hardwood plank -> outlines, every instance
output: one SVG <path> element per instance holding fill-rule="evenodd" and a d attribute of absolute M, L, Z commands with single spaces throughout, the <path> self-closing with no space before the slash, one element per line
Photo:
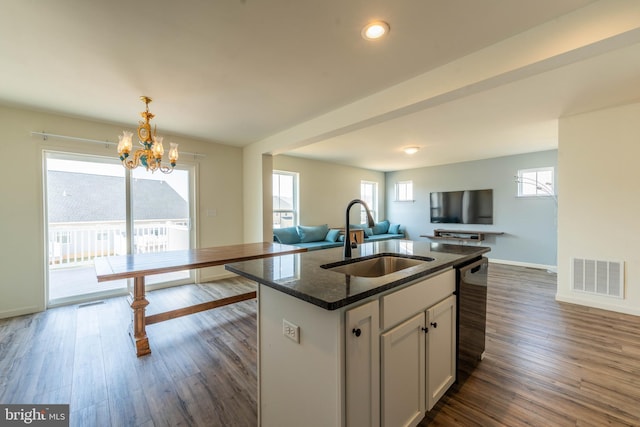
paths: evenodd
<path fill-rule="evenodd" d="M 87 426 L 104 427 L 112 426 L 109 409 L 108 402 L 105 400 L 93 405 L 77 410 L 70 410 L 70 427 L 85 427 Z"/>
<path fill-rule="evenodd" d="M 489 270 L 487 329 L 487 341 L 485 358 L 467 382 L 437 405 L 421 424 L 445 425 L 452 419 L 465 425 L 596 425 L 640 425 L 640 407 L 636 404 L 640 399 L 640 373 L 638 369 L 640 342 L 636 332 L 640 326 L 640 317 L 562 303 L 555 301 L 555 275 L 538 270 L 492 264 Z M 474 413 L 471 419 L 465 416 L 469 412 Z"/>
<path fill-rule="evenodd" d="M 151 414 L 143 390 L 139 389 L 130 393 L 125 397 L 114 397 L 109 399 L 109 415 L 110 425 L 115 426 L 137 426 L 152 422 Z"/>
<path fill-rule="evenodd" d="M 79 348 L 75 353 L 73 366 L 72 391 L 70 403 L 72 412 L 87 409 L 93 414 L 89 408 L 96 408 L 97 413 L 101 413 L 103 407 L 101 405 L 107 401 L 108 396 L 107 392 L 106 377 L 102 343 L 100 336 L 100 314 L 105 315 L 103 306 L 94 305 L 77 309 L 77 327 L 76 342 Z"/>

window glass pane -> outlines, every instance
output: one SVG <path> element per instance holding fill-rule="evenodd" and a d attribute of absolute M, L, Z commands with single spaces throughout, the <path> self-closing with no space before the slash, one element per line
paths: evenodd
<path fill-rule="evenodd" d="M 45 153 L 46 165 L 46 183 L 48 244 L 47 248 L 48 264 L 48 292 L 49 302 L 64 302 L 88 295 L 126 289 L 126 280 L 120 280 L 98 283 L 95 275 L 94 258 L 126 254 L 126 243 L 125 174 L 124 169 L 117 160 L 57 153 Z"/>
<path fill-rule="evenodd" d="M 536 195 L 537 191 L 537 183 L 536 172 L 528 172 L 522 174 L 522 195 Z"/>
<path fill-rule="evenodd" d="M 548 168 L 543 168 L 522 170 L 518 171 L 517 179 L 518 185 L 518 196 L 555 196 L 554 183 L 554 169 L 550 167 Z"/>
<path fill-rule="evenodd" d="M 272 185 L 273 205 L 273 228 L 283 228 L 293 226 L 297 224 L 297 188 L 298 174 L 287 172 L 278 171 L 273 173 L 272 177 L 273 187 Z"/>
<path fill-rule="evenodd" d="M 396 185 L 396 201 L 413 201 L 413 188 L 412 181 L 406 181 L 404 182 L 398 182 Z"/>
<path fill-rule="evenodd" d="M 366 203 L 370 210 L 372 216 L 375 221 L 377 217 L 376 211 L 377 205 L 377 182 L 361 181 L 361 193 L 360 198 Z M 361 206 L 361 223 L 367 223 L 367 219 L 366 210 Z"/>
<path fill-rule="evenodd" d="M 153 173 L 149 172 L 143 166 L 132 170 L 132 185 L 133 225 L 133 253 L 155 253 L 176 250 L 185 250 L 190 248 L 190 230 L 189 223 L 190 219 L 189 202 L 189 171 L 175 168 L 171 174 Z M 188 279 L 190 275 L 189 270 L 149 276 L 146 280 L 146 285 Z"/>

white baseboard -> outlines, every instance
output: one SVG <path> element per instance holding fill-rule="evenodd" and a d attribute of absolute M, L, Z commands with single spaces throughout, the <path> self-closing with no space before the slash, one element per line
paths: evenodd
<path fill-rule="evenodd" d="M 498 264 L 502 264 L 522 267 L 540 269 L 546 270 L 553 273 L 557 273 L 557 266 L 553 265 L 548 265 L 532 263 L 508 260 L 504 260 L 489 258 L 489 262 Z"/>
<path fill-rule="evenodd" d="M 640 316 L 640 308 L 633 308 L 625 306 L 621 306 L 616 304 L 612 304 L 604 302 L 596 301 L 573 296 L 563 296 L 556 294 L 556 301 L 568 303 L 600 309 L 621 313 L 633 315 Z"/>
<path fill-rule="evenodd" d="M 234 277 L 238 277 L 237 276 L 236 274 L 231 272 L 225 271 L 224 273 L 212 275 L 204 276 L 200 277 L 198 283 L 204 283 L 219 280 L 226 279 Z"/>
<path fill-rule="evenodd" d="M 14 317 L 23 315 L 32 314 L 38 312 L 44 311 L 46 309 L 43 307 L 37 306 L 28 306 L 22 307 L 15 309 L 10 310 L 0 311 L 0 319 Z"/>

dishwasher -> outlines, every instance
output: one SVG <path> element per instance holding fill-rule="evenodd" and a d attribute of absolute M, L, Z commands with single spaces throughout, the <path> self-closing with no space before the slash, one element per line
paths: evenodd
<path fill-rule="evenodd" d="M 456 266 L 457 274 L 456 286 L 457 304 L 457 370 L 456 383 L 461 386 L 470 375 L 484 355 L 485 347 L 486 318 L 488 263 L 488 258 L 482 257 L 465 264 Z"/>

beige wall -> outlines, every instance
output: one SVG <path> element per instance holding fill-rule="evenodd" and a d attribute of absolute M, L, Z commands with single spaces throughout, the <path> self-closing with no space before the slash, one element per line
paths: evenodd
<path fill-rule="evenodd" d="M 113 157 L 117 155 L 114 146 L 71 141 L 52 138 L 45 141 L 40 137 L 33 137 L 30 132 L 34 131 L 99 140 L 115 140 L 124 127 L 13 108 L 0 107 L 0 148 L 3 154 L 0 170 L 0 193 L 2 200 L 0 211 L 0 220 L 3 243 L 0 248 L 0 318 L 38 311 L 45 308 L 45 276 L 44 225 L 42 155 L 44 149 Z M 197 168 L 196 186 L 199 203 L 196 207 L 196 238 L 198 246 L 203 247 L 239 243 L 243 243 L 242 150 L 238 148 L 177 137 L 163 134 L 169 140 L 179 143 L 182 152 L 203 153 L 205 157 L 181 156 L 180 163 L 195 163 Z M 219 267 L 203 272 L 203 277 L 210 278 L 225 273 Z M 135 128 L 136 118 L 132 116 L 132 122 L 124 128 Z M 214 210 L 217 216 L 207 216 L 205 212 Z M 157 125 L 162 126 L 160 117 Z"/>
<path fill-rule="evenodd" d="M 640 222 L 638 216 L 640 209 L 640 191 L 638 183 L 638 163 L 640 159 L 640 103 L 583 114 L 561 119 L 559 130 L 558 175 L 559 213 L 558 217 L 559 231 L 558 280 L 557 299 L 617 311 L 640 315 Z M 625 261 L 625 299 L 597 296 L 571 291 L 570 261 L 572 257 L 609 261 Z"/>
<path fill-rule="evenodd" d="M 283 155 L 273 156 L 273 169 L 299 173 L 300 185 L 299 192 L 300 196 L 299 205 L 300 213 L 299 224 L 304 225 L 316 225 L 327 224 L 331 227 L 344 227 L 346 206 L 352 199 L 360 198 L 360 184 L 362 180 L 377 182 L 379 195 L 378 206 L 374 208 L 378 211 L 378 220 L 385 220 L 385 173 L 338 165 L 330 163 Z M 351 209 L 351 214 L 359 212 L 359 205 Z M 352 222 L 359 216 L 352 215 Z"/>

